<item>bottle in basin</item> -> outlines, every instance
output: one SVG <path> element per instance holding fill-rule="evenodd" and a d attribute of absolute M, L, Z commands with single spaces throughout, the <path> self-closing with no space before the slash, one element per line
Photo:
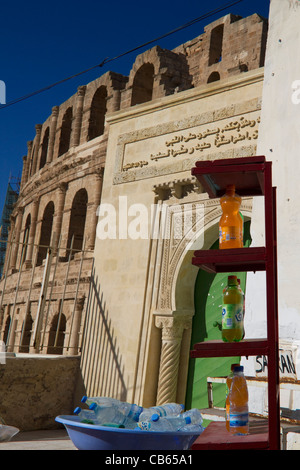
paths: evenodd
<path fill-rule="evenodd" d="M 168 403 L 163 405 L 155 406 L 148 408 L 144 408 L 144 409 L 140 415 L 139 420 L 140 421 L 146 421 L 151 419 L 152 415 L 156 413 L 159 416 L 178 415 L 184 410 L 184 405 L 182 404 L 172 403 Z"/>
<path fill-rule="evenodd" d="M 125 428 L 134 428 L 138 420 L 143 408 L 137 405 L 124 402 L 120 402 L 117 404 L 112 403 L 112 404 L 108 406 L 101 406 L 96 403 L 92 403 L 89 408 L 89 409 L 94 411 L 96 416 L 97 421 L 99 424 L 110 423 L 124 425 Z"/>
<path fill-rule="evenodd" d="M 162 417 L 155 413 L 154 413 L 150 420 L 138 422 L 138 427 L 143 430 L 150 431 L 169 432 L 173 432 L 178 431 L 178 429 L 187 425 L 191 423 L 191 419 L 189 416 L 185 417 L 181 415 L 175 416 L 176 415 Z"/>

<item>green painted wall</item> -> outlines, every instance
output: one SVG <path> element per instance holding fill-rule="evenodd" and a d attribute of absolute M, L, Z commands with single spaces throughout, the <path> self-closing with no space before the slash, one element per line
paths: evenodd
<path fill-rule="evenodd" d="M 222 313 L 222 296 L 223 290 L 227 284 L 227 278 L 229 273 L 211 274 L 200 269 L 196 280 L 194 297 L 195 301 L 195 313 L 193 321 L 191 345 L 192 350 L 194 343 L 216 339 L 221 339 L 221 330 L 216 326 L 216 321 L 221 325 Z M 240 357 L 236 358 L 204 358 L 190 359 L 188 376 L 186 400 L 186 409 L 195 408 L 208 408 L 207 382 L 207 376 L 215 377 L 226 376 L 230 373 L 231 364 L 239 361 Z M 221 407 L 225 406 L 225 384 L 213 384 L 213 392 L 214 406 Z M 250 222 L 244 223 L 244 246 L 248 246 L 251 244 L 250 229 Z M 246 281 L 246 272 L 241 273 L 230 273 L 237 275 L 241 282 L 241 288 L 245 293 Z M 217 240 L 210 249 L 218 249 L 218 242 Z"/>

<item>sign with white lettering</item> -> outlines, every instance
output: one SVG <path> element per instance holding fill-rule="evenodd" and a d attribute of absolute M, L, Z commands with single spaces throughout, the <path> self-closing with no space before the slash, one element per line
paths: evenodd
<path fill-rule="evenodd" d="M 279 349 L 279 360 L 280 378 L 286 378 L 290 379 L 297 380 L 296 367 L 294 362 L 293 355 L 291 350 L 287 350 Z M 255 371 L 256 377 L 267 377 L 268 373 L 268 357 L 263 355 L 255 356 Z"/>

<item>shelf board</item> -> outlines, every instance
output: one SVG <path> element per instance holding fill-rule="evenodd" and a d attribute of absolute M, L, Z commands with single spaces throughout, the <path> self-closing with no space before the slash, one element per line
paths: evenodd
<path fill-rule="evenodd" d="M 249 449 L 269 449 L 269 436 L 267 423 L 263 422 L 261 426 L 258 422 L 250 422 L 249 427 L 249 434 L 245 436 L 239 436 L 233 435 L 226 430 L 225 422 L 212 422 L 208 425 L 200 436 L 196 439 L 191 448 L 191 450 L 236 450 L 241 449 L 245 450 Z"/>
<path fill-rule="evenodd" d="M 266 162 L 264 156 L 257 156 L 253 157 L 249 157 L 229 159 L 222 159 L 211 161 L 200 161 L 196 162 L 196 166 L 191 170 L 192 175 L 196 177 L 202 185 L 204 189 L 208 194 L 210 198 L 215 198 L 223 196 L 226 191 L 226 186 L 230 184 L 234 184 L 236 189 L 236 193 L 244 197 L 264 195 L 265 190 L 264 185 L 264 171 Z"/>
<path fill-rule="evenodd" d="M 239 342 L 229 343 L 224 342 L 221 340 L 215 340 L 200 342 L 195 344 L 193 349 L 190 353 L 191 358 L 227 357 L 240 356 L 245 356 L 268 355 L 269 348 L 268 339 L 246 339 Z"/>
<path fill-rule="evenodd" d="M 250 248 L 227 249 L 219 250 L 221 249 L 209 250 L 198 250 L 194 252 L 194 256 L 192 259 L 192 264 L 208 272 L 215 272 L 213 273 L 224 272 L 261 271 L 266 270 L 266 251 L 265 247 L 248 247 Z"/>

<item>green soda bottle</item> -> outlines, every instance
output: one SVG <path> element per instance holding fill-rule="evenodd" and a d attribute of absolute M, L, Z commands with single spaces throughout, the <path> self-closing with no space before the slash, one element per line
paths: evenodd
<path fill-rule="evenodd" d="M 228 284 L 223 294 L 222 317 L 222 340 L 225 342 L 237 342 L 242 340 L 244 335 L 244 326 L 243 303 L 243 294 L 239 288 L 237 276 L 228 276 Z"/>

